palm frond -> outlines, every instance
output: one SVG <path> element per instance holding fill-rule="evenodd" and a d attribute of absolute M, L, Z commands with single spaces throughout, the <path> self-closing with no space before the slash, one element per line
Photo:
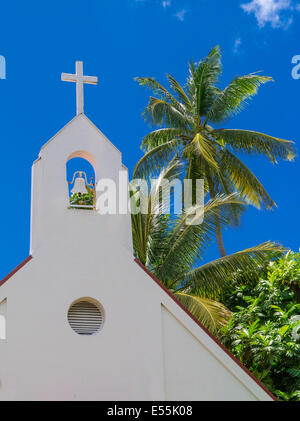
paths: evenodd
<path fill-rule="evenodd" d="M 194 264 L 197 259 L 202 257 L 207 247 L 215 234 L 215 218 L 218 214 L 220 223 L 224 226 L 230 222 L 225 219 L 222 210 L 231 204 L 236 203 L 240 204 L 245 203 L 233 193 L 229 197 L 221 195 L 207 202 L 204 206 L 196 205 L 191 208 L 185 210 L 174 222 L 165 243 L 166 252 L 161 258 L 160 263 L 155 271 L 156 276 L 161 280 L 167 282 L 172 279 L 172 287 L 181 285 L 186 273 Z"/>
<path fill-rule="evenodd" d="M 135 203 L 142 201 L 147 204 L 147 208 L 146 212 L 131 213 L 132 217 L 133 242 L 135 254 L 143 264 L 152 267 L 159 259 L 163 252 L 164 242 L 162 239 L 165 233 L 169 231 L 168 217 L 165 213 L 165 209 L 168 205 L 168 198 L 161 197 L 162 186 L 165 180 L 170 182 L 179 176 L 182 165 L 175 157 L 165 168 L 161 170 L 154 184 L 152 179 L 145 178 L 144 180 L 147 184 L 148 188 L 146 192 L 141 189 L 137 190 L 131 181 L 130 190 L 131 200 Z"/>
<path fill-rule="evenodd" d="M 201 155 L 204 159 L 210 166 L 214 167 L 215 170 L 218 170 L 218 164 L 215 158 L 216 156 L 216 150 L 214 146 L 213 142 L 212 142 L 200 133 L 197 133 L 194 138 L 192 142 L 188 145 L 187 149 L 190 153 L 191 152 L 197 156 Z"/>
<path fill-rule="evenodd" d="M 245 152 L 251 154 L 265 155 L 269 158 L 271 162 L 276 163 L 278 158 L 290 161 L 294 158 L 296 153 L 295 151 L 294 142 L 274 137 L 261 133 L 247 130 L 229 129 L 220 129 L 212 131 L 212 136 L 230 146 L 234 151 L 241 152 Z"/>
<path fill-rule="evenodd" d="M 218 171 L 213 173 L 211 170 L 214 185 L 216 191 L 224 192 L 224 194 L 228 196 L 236 191 L 235 185 L 229 177 L 222 171 Z M 230 220 L 230 227 L 237 227 L 239 224 L 241 215 L 244 213 L 247 207 L 245 202 L 243 205 L 239 204 L 233 204 L 228 206 L 227 210 L 229 213 L 227 219 Z"/>
<path fill-rule="evenodd" d="M 265 262 L 276 255 L 281 255 L 285 250 L 283 247 L 275 243 L 269 241 L 258 245 L 215 260 L 188 272 L 184 280 L 183 285 L 190 287 L 192 291 L 196 291 L 208 297 L 215 298 L 225 289 L 241 278 L 245 281 L 252 281 L 255 273 L 258 274 Z"/>
<path fill-rule="evenodd" d="M 160 126 L 164 125 L 175 128 L 180 128 L 184 130 L 189 130 L 190 117 L 186 113 L 185 115 L 185 110 L 181 110 L 176 107 L 171 103 L 159 98 L 149 97 L 149 102 L 143 114 L 146 121 L 150 122 L 151 125 L 155 125 Z"/>
<path fill-rule="evenodd" d="M 193 61 L 190 62 L 189 67 L 189 77 L 187 83 L 187 91 L 194 110 L 195 116 L 204 116 L 207 112 L 219 91 L 215 85 L 222 70 L 221 63 L 221 53 L 218 45 L 211 50 L 206 58 L 195 65 Z"/>
<path fill-rule="evenodd" d="M 257 178 L 245 164 L 236 156 L 228 150 L 226 149 L 219 152 L 220 156 L 219 168 L 221 173 L 231 180 L 236 190 L 246 201 L 259 209 L 262 203 L 267 209 L 271 209 L 276 205 Z"/>
<path fill-rule="evenodd" d="M 216 123 L 220 122 L 240 112 L 245 104 L 246 100 L 250 98 L 256 94 L 259 86 L 273 80 L 271 77 L 262 76 L 255 74 L 250 74 L 242 77 L 235 77 L 229 85 L 221 92 L 219 94 L 213 103 L 207 114 L 205 122 L 210 121 Z"/>
<path fill-rule="evenodd" d="M 149 88 L 156 95 L 157 95 L 162 99 L 171 103 L 175 108 L 179 110 L 183 108 L 182 104 L 178 101 L 176 99 L 171 93 L 152 77 L 136 77 L 134 80 L 136 81 L 142 86 Z"/>
<path fill-rule="evenodd" d="M 153 177 L 163 169 L 174 157 L 180 146 L 180 143 L 176 138 L 165 143 L 159 145 L 151 149 L 140 158 L 135 167 L 133 173 L 133 178 L 144 178 Z"/>
<path fill-rule="evenodd" d="M 174 77 L 169 74 L 167 74 L 167 78 L 171 87 L 177 96 L 179 101 L 184 104 L 187 108 L 189 110 L 193 109 L 192 108 L 192 105 L 189 98 L 185 92 L 182 86 L 178 83 Z"/>
<path fill-rule="evenodd" d="M 174 139 L 176 139 L 181 140 L 182 130 L 181 128 L 163 128 L 151 132 L 144 137 L 142 143 L 142 149 L 146 151 L 148 151 L 162 144 L 170 141 Z"/>
<path fill-rule="evenodd" d="M 189 310 L 191 314 L 203 324 L 209 331 L 213 333 L 217 333 L 220 329 L 226 325 L 232 314 L 224 305 L 218 302 L 183 292 L 175 292 L 174 294 L 177 299 Z"/>

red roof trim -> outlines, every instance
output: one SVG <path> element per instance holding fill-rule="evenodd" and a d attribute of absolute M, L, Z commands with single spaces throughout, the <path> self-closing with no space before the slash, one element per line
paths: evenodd
<path fill-rule="evenodd" d="M 18 271 L 28 262 L 32 259 L 32 256 L 30 254 L 26 259 L 15 268 L 5 277 L 0 281 L 0 287 L 10 278 Z"/>
<path fill-rule="evenodd" d="M 136 257 L 135 262 L 155 281 L 157 285 L 161 287 L 182 310 L 210 337 L 235 363 L 239 365 L 241 369 L 253 379 L 274 401 L 278 400 L 255 376 L 226 348 L 214 335 L 191 314 L 183 304 L 179 302 L 175 296 L 151 273 Z"/>

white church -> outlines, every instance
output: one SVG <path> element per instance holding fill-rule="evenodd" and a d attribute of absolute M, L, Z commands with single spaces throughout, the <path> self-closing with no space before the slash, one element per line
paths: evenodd
<path fill-rule="evenodd" d="M 213 337 L 133 255 L 130 214 L 102 215 L 97 211 L 96 200 L 90 205 L 70 205 L 69 184 L 66 175 L 66 165 L 72 158 L 83 158 L 92 166 L 95 175 L 94 184 L 103 178 L 110 178 L 118 185 L 119 171 L 127 171 L 123 165 L 121 153 L 83 113 L 83 83 L 97 84 L 97 78 L 83 75 L 82 62 L 76 62 L 76 74 L 62 74 L 62 80 L 76 82 L 77 115 L 43 146 L 32 168 L 31 227 L 30 256 L 0 282 L 0 401 L 13 400 L 87 400 L 210 401 L 266 401 L 275 399 L 270 392 Z M 87 193 L 89 181 L 80 170 L 73 177 L 72 193 Z"/>

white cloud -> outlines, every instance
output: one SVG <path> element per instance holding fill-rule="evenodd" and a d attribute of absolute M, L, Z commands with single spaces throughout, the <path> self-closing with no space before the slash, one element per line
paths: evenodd
<path fill-rule="evenodd" d="M 242 42 L 241 38 L 237 38 L 234 43 L 234 47 L 233 51 L 236 55 L 240 50 L 240 47 L 242 43 Z"/>
<path fill-rule="evenodd" d="M 291 3 L 291 0 L 252 0 L 251 2 L 247 3 L 241 5 L 242 9 L 249 14 L 254 13 L 258 23 L 259 27 L 264 27 L 266 23 L 270 23 L 273 28 L 283 27 L 287 27 L 291 24 L 293 20 L 291 14 L 294 9 Z M 282 12 L 289 12 L 289 17 L 287 18 L 282 16 Z M 297 9 L 299 5 L 295 8 Z"/>
<path fill-rule="evenodd" d="M 175 14 L 175 16 L 179 21 L 183 22 L 185 17 L 185 15 L 187 12 L 187 10 L 183 9 L 179 11 Z"/>
<path fill-rule="evenodd" d="M 163 0 L 165 1 L 161 1 L 163 2 L 161 3 L 164 8 L 166 8 L 170 6 L 171 6 L 171 0 Z"/>

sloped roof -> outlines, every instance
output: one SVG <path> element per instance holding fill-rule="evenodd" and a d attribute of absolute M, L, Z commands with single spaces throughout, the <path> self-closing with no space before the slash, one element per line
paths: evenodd
<path fill-rule="evenodd" d="M 179 302 L 173 294 L 152 274 L 136 257 L 135 261 L 153 280 L 184 312 L 210 337 L 240 368 L 257 383 L 257 385 L 263 389 L 275 402 L 277 399 L 257 378 L 236 358 L 216 337 L 203 325 L 195 318 L 183 304 Z M 18 271 L 30 261 L 33 257 L 30 255 L 22 262 L 5 277 L 0 281 L 0 287 L 14 275 Z"/>
<path fill-rule="evenodd" d="M 120 155 L 122 155 L 121 151 L 109 140 L 93 122 L 83 113 L 80 114 L 75 116 L 52 137 L 44 144 L 42 145 L 40 153 L 59 135 L 69 126 L 76 120 L 82 119 L 86 121 L 92 128 L 98 132 L 98 134 L 102 136 Z"/>
<path fill-rule="evenodd" d="M 32 256 L 30 254 L 26 259 L 17 266 L 7 275 L 0 281 L 0 287 L 8 280 L 18 271 L 28 262 L 32 259 Z"/>

